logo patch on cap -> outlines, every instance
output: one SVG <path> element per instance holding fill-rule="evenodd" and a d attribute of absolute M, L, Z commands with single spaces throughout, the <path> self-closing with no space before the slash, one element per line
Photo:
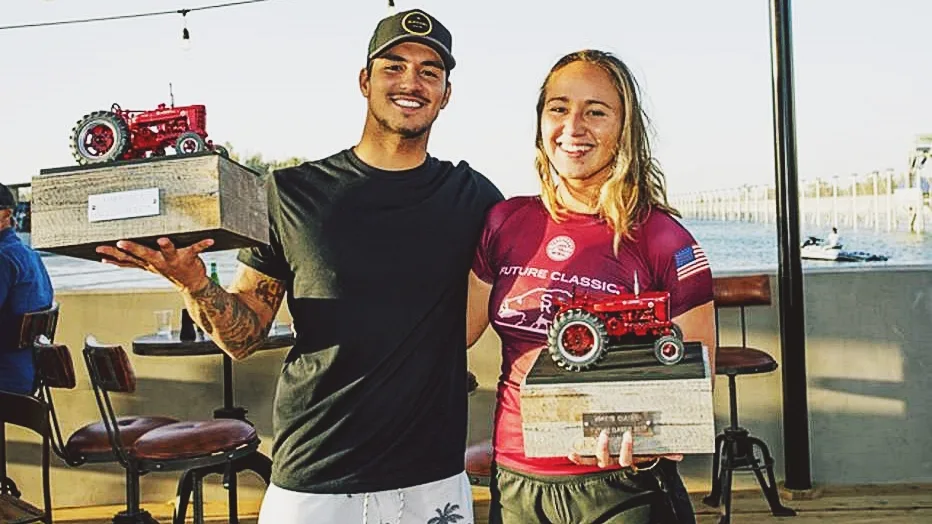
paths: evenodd
<path fill-rule="evenodd" d="M 409 33 L 420 36 L 424 36 L 430 34 L 432 30 L 432 23 L 429 17 L 423 13 L 415 11 L 408 14 L 404 17 L 401 23 L 402 28 Z"/>

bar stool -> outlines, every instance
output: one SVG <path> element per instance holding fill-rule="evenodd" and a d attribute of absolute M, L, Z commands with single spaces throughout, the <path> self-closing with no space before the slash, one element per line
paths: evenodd
<path fill-rule="evenodd" d="M 465 453 L 465 471 L 471 484 L 482 486 L 488 486 L 490 476 L 492 457 L 492 445 L 491 438 L 468 447 Z M 472 372 L 467 370 L 467 395 L 472 396 L 478 391 L 479 384 L 476 375 Z"/>
<path fill-rule="evenodd" d="M 133 393 L 136 387 L 135 371 L 124 349 L 119 345 L 104 345 L 89 336 L 85 339 L 84 358 L 93 387 L 99 410 L 114 453 L 126 471 L 127 491 L 126 510 L 114 516 L 113 524 L 158 524 L 148 512 L 140 508 L 140 476 L 153 471 L 191 471 L 193 488 L 193 513 L 195 524 L 204 524 L 202 482 L 206 469 L 226 464 L 255 452 L 260 442 L 255 428 L 247 422 L 234 419 L 219 419 L 177 422 L 165 425 L 144 433 L 127 447 L 120 437 L 122 429 L 119 425 L 110 398 L 110 392 Z"/>
<path fill-rule="evenodd" d="M 729 384 L 729 400 L 730 424 L 716 438 L 711 493 L 702 500 L 707 506 L 716 507 L 724 500 L 724 514 L 718 524 L 729 524 L 731 515 L 732 479 L 734 471 L 753 471 L 774 517 L 796 516 L 795 511 L 782 505 L 777 491 L 773 468 L 774 461 L 765 442 L 750 435 L 749 431 L 738 424 L 736 376 L 769 373 L 777 369 L 777 363 L 768 353 L 748 346 L 745 307 L 771 305 L 771 290 L 769 275 L 754 275 L 752 276 L 718 277 L 714 279 L 714 296 L 717 338 L 719 326 L 719 311 L 726 308 L 739 308 L 742 346 L 717 346 L 715 362 L 717 375 L 727 375 Z"/>
<path fill-rule="evenodd" d="M 468 478 L 471 484 L 485 487 L 489 487 L 491 473 L 491 469 L 493 458 L 493 450 L 491 438 L 469 446 L 466 451 L 465 456 L 465 470 Z"/>
<path fill-rule="evenodd" d="M 52 391 L 56 389 L 75 389 L 76 379 L 70 349 L 64 345 L 51 343 L 43 336 L 35 344 L 35 354 L 37 377 L 39 384 L 38 397 L 45 401 L 49 407 L 49 415 L 52 432 L 52 449 L 68 466 L 77 467 L 87 463 L 97 463 L 118 462 L 117 457 L 112 448 L 106 427 L 101 421 L 91 422 L 74 431 L 66 441 L 63 437 Z M 178 422 L 176 418 L 160 416 L 125 416 L 116 418 L 121 446 L 130 448 L 140 436 L 159 427 Z"/>
<path fill-rule="evenodd" d="M 41 336 L 53 339 L 57 326 L 59 311 L 59 304 L 54 302 L 49 308 L 35 312 L 27 313 L 18 318 L 14 318 L 13 324 L 19 327 L 14 330 L 0 333 L 0 347 L 11 347 L 16 351 L 33 350 L 33 359 L 35 359 L 34 344 Z M 6 475 L 5 442 L 5 430 L 4 425 L 0 424 L 0 493 L 6 493 L 18 497 L 20 493 L 14 481 Z M 38 388 L 37 382 L 34 380 L 30 394 L 34 396 Z"/>
<path fill-rule="evenodd" d="M 41 471 L 43 498 L 43 508 L 39 509 L 23 500 L 15 485 L 4 485 L 0 490 L 0 522 L 15 524 L 43 523 L 52 524 L 51 494 L 49 473 L 50 463 L 50 433 L 48 421 L 48 407 L 44 402 L 31 396 L 0 391 L 0 427 L 10 424 L 29 429 L 42 438 Z"/>

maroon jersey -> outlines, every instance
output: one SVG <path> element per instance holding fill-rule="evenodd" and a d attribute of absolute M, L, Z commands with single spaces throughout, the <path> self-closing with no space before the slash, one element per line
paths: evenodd
<path fill-rule="evenodd" d="M 633 231 L 634 240 L 622 240 L 617 257 L 613 249 L 613 233 L 608 224 L 593 215 L 572 214 L 559 224 L 552 219 L 538 197 L 516 197 L 495 205 L 488 215 L 473 266 L 476 275 L 493 286 L 489 306 L 489 318 L 503 345 L 502 373 L 499 382 L 494 434 L 495 461 L 504 467 L 527 473 L 545 475 L 570 475 L 603 470 L 595 466 L 577 466 L 564 457 L 548 458 L 529 458 L 524 455 L 520 403 L 520 384 L 546 344 L 547 331 L 554 318 L 557 298 L 569 298 L 574 291 L 596 298 L 633 292 L 635 271 L 641 291 L 666 290 L 671 294 L 671 315 L 675 317 L 712 299 L 712 276 L 706 255 L 691 234 L 670 215 L 656 208 L 652 209 L 644 223 Z"/>

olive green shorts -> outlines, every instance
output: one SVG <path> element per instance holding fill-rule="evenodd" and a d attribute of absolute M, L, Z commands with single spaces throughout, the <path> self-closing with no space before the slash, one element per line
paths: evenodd
<path fill-rule="evenodd" d="M 521 473 L 498 466 L 494 468 L 490 484 L 491 498 L 489 524 L 643 524 L 695 522 L 692 507 L 673 462 L 663 460 L 654 470 L 635 473 L 625 469 L 574 476 L 543 476 Z"/>

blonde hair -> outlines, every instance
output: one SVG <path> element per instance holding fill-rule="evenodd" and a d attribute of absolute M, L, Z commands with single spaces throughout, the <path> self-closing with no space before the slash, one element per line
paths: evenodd
<path fill-rule="evenodd" d="M 542 202 L 553 218 L 559 222 L 565 209 L 557 200 L 555 179 L 559 177 L 545 152 L 541 124 L 546 97 L 546 89 L 553 75 L 562 68 L 574 62 L 581 61 L 598 66 L 609 74 L 622 102 L 623 109 L 621 130 L 610 175 L 601 187 L 597 207 L 598 215 L 608 222 L 615 234 L 615 246 L 616 252 L 622 238 L 632 239 L 631 231 L 645 220 L 652 206 L 679 217 L 680 213 L 668 204 L 664 175 L 652 155 L 647 130 L 649 121 L 640 104 L 637 92 L 638 86 L 628 67 L 619 59 L 610 53 L 596 50 L 582 50 L 563 56 L 551 69 L 541 87 L 537 104 L 536 158 L 535 163 L 540 179 Z"/>

